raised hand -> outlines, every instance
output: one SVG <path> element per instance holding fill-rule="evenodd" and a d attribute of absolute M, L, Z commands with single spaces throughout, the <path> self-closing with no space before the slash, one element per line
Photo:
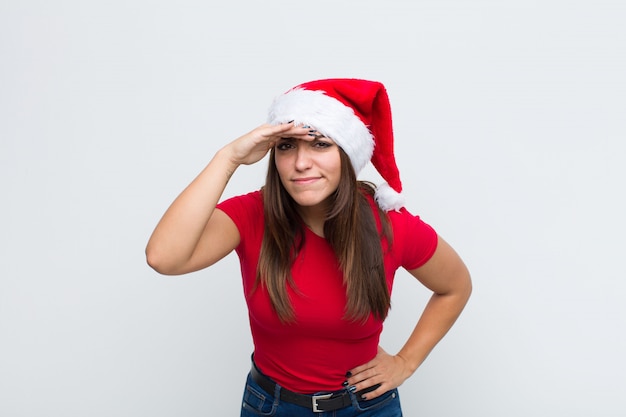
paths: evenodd
<path fill-rule="evenodd" d="M 261 160 L 280 138 L 287 137 L 291 137 L 305 139 L 312 139 L 311 135 L 312 131 L 308 126 L 296 126 L 292 122 L 276 125 L 264 124 L 256 128 L 232 142 L 225 147 L 232 162 L 239 165 L 241 164 L 248 165 L 253 164 Z"/>

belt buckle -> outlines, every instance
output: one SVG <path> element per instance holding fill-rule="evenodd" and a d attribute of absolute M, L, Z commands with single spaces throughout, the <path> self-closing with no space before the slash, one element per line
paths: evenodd
<path fill-rule="evenodd" d="M 333 394 L 331 393 L 329 394 L 313 395 L 312 398 L 312 411 L 317 413 L 321 412 L 325 411 L 318 408 L 317 400 L 329 399 Z"/>

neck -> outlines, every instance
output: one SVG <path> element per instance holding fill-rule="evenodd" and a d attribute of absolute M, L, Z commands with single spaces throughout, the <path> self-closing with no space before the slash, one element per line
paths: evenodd
<path fill-rule="evenodd" d="M 324 225 L 327 211 L 325 207 L 316 206 L 314 207 L 304 207 L 300 206 L 298 210 L 300 216 L 307 227 L 316 234 L 321 237 L 324 237 Z"/>

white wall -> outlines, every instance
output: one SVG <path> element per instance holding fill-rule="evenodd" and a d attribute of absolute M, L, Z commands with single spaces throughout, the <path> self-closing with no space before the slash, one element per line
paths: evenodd
<path fill-rule="evenodd" d="M 238 412 L 251 346 L 235 255 L 205 271 L 177 278 L 159 276 L 145 265 L 143 250 L 150 232 L 169 203 L 223 144 L 261 123 L 272 98 L 297 83 L 323 77 L 360 77 L 380 80 L 388 86 L 394 112 L 398 157 L 410 208 L 432 224 L 461 253 L 473 273 L 475 292 L 462 318 L 419 371 L 401 389 L 406 416 L 624 416 L 624 403 L 626 292 L 624 277 L 626 115 L 626 5 L 622 0 L 338 1 L 158 1 L 136 0 L 82 1 L 4 0 L 0 7 L 0 416 L 235 416 Z M 407 336 L 429 294 L 400 272 L 382 345 L 395 351 Z M 232 195 L 260 187 L 265 164 L 238 170 L 225 194 Z"/>

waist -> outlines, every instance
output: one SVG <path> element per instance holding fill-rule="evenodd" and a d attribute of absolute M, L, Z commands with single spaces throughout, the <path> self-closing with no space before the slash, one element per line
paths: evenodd
<path fill-rule="evenodd" d="M 294 347 L 286 349 L 279 343 L 275 343 L 272 349 L 255 349 L 254 356 L 255 363 L 264 374 L 281 386 L 295 392 L 304 393 L 310 393 L 322 391 L 333 391 L 342 390 L 346 372 L 369 361 L 375 357 L 377 352 L 377 344 L 370 346 L 342 346 L 336 349 L 332 349 L 317 344 L 314 349 L 304 349 Z"/>
<path fill-rule="evenodd" d="M 314 394 L 302 394 L 291 391 L 275 383 L 273 380 L 262 373 L 255 364 L 253 358 L 250 374 L 251 378 L 264 390 L 269 394 L 274 396 L 278 395 L 280 400 L 306 408 L 314 412 L 321 412 L 338 410 L 344 408 L 353 404 L 353 396 L 358 398 L 367 392 L 374 390 L 380 386 L 379 384 L 364 390 L 353 393 L 345 388 L 337 391 L 325 392 L 322 391 Z"/>

